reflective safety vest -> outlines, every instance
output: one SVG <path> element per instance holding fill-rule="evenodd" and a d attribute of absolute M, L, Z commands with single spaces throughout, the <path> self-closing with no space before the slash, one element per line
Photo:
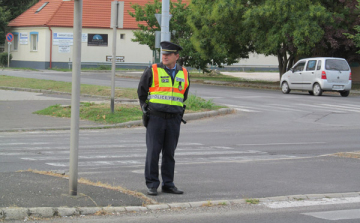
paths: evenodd
<path fill-rule="evenodd" d="M 174 80 L 174 84 L 172 84 L 172 80 L 170 75 L 166 72 L 164 68 L 158 68 L 156 64 L 152 64 L 152 70 L 153 76 L 152 85 L 149 89 L 149 94 L 148 98 L 149 102 L 154 103 L 169 105 L 179 106 L 183 107 L 184 95 L 189 83 L 187 70 L 184 68 L 177 73 Z"/>

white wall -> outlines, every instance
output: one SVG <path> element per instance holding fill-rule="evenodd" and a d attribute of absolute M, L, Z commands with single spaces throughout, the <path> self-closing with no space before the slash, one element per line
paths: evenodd
<path fill-rule="evenodd" d="M 26 61 L 50 62 L 50 29 L 47 27 L 22 27 L 12 29 L 12 32 L 27 33 L 29 37 L 27 45 L 18 45 L 18 50 L 13 52 L 13 45 L 11 52 L 13 56 L 13 60 Z M 134 36 L 132 30 L 123 30 L 119 29 L 117 32 L 117 44 L 116 56 L 125 56 L 125 63 L 149 63 L 152 59 L 152 52 L 147 45 L 141 45 L 136 42 L 132 42 L 131 40 Z M 82 33 L 91 34 L 108 34 L 108 46 L 88 46 L 88 42 L 82 42 L 82 62 L 106 62 L 106 56 L 112 56 L 112 46 L 113 40 L 112 29 L 97 29 L 83 28 Z M 52 62 L 67 62 L 72 61 L 73 51 L 73 45 L 68 46 L 69 52 L 63 52 L 59 51 L 59 47 L 53 40 L 52 49 Z M 30 32 L 39 32 L 38 51 L 30 51 Z M 72 28 L 51 27 L 53 33 L 72 33 Z M 124 34 L 124 39 L 120 39 L 120 34 Z"/>
<path fill-rule="evenodd" d="M 251 65 L 260 66 L 273 66 L 271 65 L 277 66 L 278 64 L 278 58 L 275 56 L 266 56 L 262 54 L 258 54 L 250 53 L 248 59 L 240 59 L 238 63 L 237 63 L 233 65 L 238 65 L 253 66 Z"/>
<path fill-rule="evenodd" d="M 30 61 L 42 62 L 47 60 L 49 54 L 48 50 L 49 46 L 49 40 L 50 42 L 49 35 L 50 35 L 47 27 L 22 27 L 20 28 L 16 28 L 12 29 L 12 32 L 17 32 L 19 33 L 19 37 L 18 50 L 14 51 L 14 46 L 12 43 L 11 50 L 12 58 L 13 60 Z M 38 32 L 38 50 L 36 51 L 31 51 L 30 46 L 30 33 L 33 32 Z M 28 39 L 27 44 L 20 44 L 20 33 L 27 33 L 28 35 Z M 5 50 L 7 51 L 7 41 Z"/>

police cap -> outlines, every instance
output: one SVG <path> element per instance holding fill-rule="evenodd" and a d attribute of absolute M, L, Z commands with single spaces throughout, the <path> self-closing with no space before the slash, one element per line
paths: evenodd
<path fill-rule="evenodd" d="M 162 54 L 166 54 L 177 53 L 183 49 L 182 47 L 178 45 L 168 41 L 162 41 L 160 44 L 162 48 Z"/>

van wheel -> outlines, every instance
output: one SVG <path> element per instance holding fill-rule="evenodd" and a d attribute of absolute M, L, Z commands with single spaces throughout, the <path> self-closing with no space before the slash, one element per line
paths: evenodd
<path fill-rule="evenodd" d="M 311 95 L 314 95 L 314 92 L 313 91 L 309 91 L 307 92 Z"/>
<path fill-rule="evenodd" d="M 290 93 L 291 89 L 289 87 L 288 83 L 285 81 L 284 81 L 281 86 L 281 89 L 284 94 L 286 94 Z"/>
<path fill-rule="evenodd" d="M 323 91 L 321 88 L 321 86 L 317 83 L 315 83 L 313 87 L 313 94 L 316 96 L 321 96 Z"/>
<path fill-rule="evenodd" d="M 341 91 L 340 93 L 342 97 L 347 97 L 350 93 L 350 91 Z"/>

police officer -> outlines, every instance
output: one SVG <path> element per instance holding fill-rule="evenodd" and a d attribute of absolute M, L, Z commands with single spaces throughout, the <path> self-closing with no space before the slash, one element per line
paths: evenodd
<path fill-rule="evenodd" d="M 179 58 L 179 53 L 182 49 L 182 47 L 171 42 L 164 41 L 160 43 L 162 50 L 162 63 L 153 65 L 146 68 L 140 80 L 138 88 L 138 96 L 142 109 L 147 111 L 149 117 L 146 128 L 146 140 L 147 150 L 145 168 L 145 178 L 148 189 L 148 195 L 158 195 L 157 189 L 160 185 L 159 174 L 159 162 L 160 152 L 162 155 L 161 171 L 162 183 L 162 193 L 183 194 L 183 192 L 176 187 L 174 183 L 174 176 L 175 162 L 174 155 L 177 145 L 180 132 L 180 126 L 184 109 L 184 102 L 187 98 L 190 83 L 187 70 L 176 63 Z"/>

